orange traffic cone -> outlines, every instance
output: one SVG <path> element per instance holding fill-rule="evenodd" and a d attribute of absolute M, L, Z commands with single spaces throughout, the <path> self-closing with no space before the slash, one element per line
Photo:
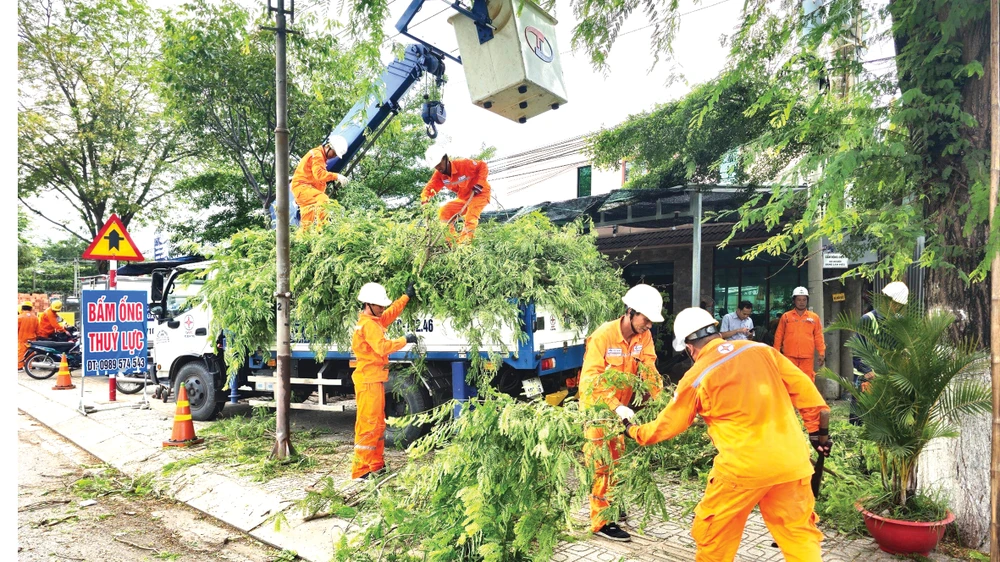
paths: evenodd
<path fill-rule="evenodd" d="M 56 390 L 74 389 L 76 385 L 72 384 L 67 358 L 65 354 L 63 354 L 61 360 L 57 376 L 56 385 L 51 389 Z"/>
<path fill-rule="evenodd" d="M 181 383 L 176 402 L 176 410 L 175 417 L 171 439 L 167 441 L 163 442 L 163 447 L 185 447 L 199 444 L 204 442 L 204 439 L 196 437 L 191 416 L 188 398 L 184 383 Z"/>

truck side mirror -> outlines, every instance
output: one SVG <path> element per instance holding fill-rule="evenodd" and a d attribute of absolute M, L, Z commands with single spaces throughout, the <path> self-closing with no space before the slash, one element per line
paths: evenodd
<path fill-rule="evenodd" d="M 155 271 L 152 273 L 151 290 L 151 302 L 160 302 L 163 296 L 164 280 L 163 272 Z"/>

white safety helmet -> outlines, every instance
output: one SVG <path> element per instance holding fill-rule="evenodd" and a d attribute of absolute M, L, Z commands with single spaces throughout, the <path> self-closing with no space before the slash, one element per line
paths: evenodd
<path fill-rule="evenodd" d="M 388 296 L 385 288 L 379 283 L 370 282 L 363 285 L 358 294 L 358 300 L 365 304 L 372 304 L 385 307 L 392 303 Z"/>
<path fill-rule="evenodd" d="M 626 294 L 622 297 L 622 302 L 628 307 L 646 316 L 653 322 L 662 322 L 664 319 L 662 315 L 663 301 L 661 294 L 652 286 L 645 284 L 638 284 L 628 290 Z"/>
<path fill-rule="evenodd" d="M 335 135 L 328 138 L 325 144 L 334 150 L 337 156 L 343 159 L 348 149 L 348 144 L 345 138 L 339 135 Z"/>
<path fill-rule="evenodd" d="M 673 346 L 674 350 L 679 352 L 685 350 L 685 342 L 689 339 L 696 340 L 706 336 L 719 333 L 717 325 L 718 321 L 706 310 L 696 307 L 683 309 L 674 319 L 674 335 Z"/>
<path fill-rule="evenodd" d="M 897 281 L 888 284 L 883 288 L 882 293 L 890 298 L 898 304 L 905 305 L 908 303 L 908 288 L 903 282 Z"/>
<path fill-rule="evenodd" d="M 792 293 L 793 298 L 796 296 L 804 296 L 808 297 L 809 293 L 806 287 L 800 286 L 794 289 Z"/>

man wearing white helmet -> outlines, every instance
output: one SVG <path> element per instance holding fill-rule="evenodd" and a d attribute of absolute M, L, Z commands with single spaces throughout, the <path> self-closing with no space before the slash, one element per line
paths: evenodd
<path fill-rule="evenodd" d="M 818 530 L 810 481 L 813 473 L 810 455 L 796 412 L 800 413 L 810 436 L 810 445 L 827 457 L 832 446 L 821 412 L 830 410 L 812 382 L 800 369 L 770 346 L 750 341 L 726 341 L 721 338 L 716 320 L 705 310 L 689 307 L 675 317 L 673 349 L 687 352 L 695 362 L 678 384 L 673 399 L 654 421 L 636 426 L 625 420 L 626 434 L 641 445 L 651 445 L 672 438 L 686 430 L 698 414 L 706 421 L 709 435 L 719 452 L 715 457 L 704 497 L 695 509 L 695 519 L 691 533 L 697 545 L 695 562 L 732 562 L 737 552 L 748 516 L 756 505 L 787 561 L 819 562 L 822 533 Z"/>
<path fill-rule="evenodd" d="M 398 317 L 415 293 L 413 283 L 409 284 L 403 296 L 393 302 L 389 298 L 384 287 L 377 283 L 367 283 L 359 290 L 358 299 L 363 305 L 358 321 L 353 333 L 351 349 L 356 361 L 356 367 L 352 377 L 354 384 L 357 406 L 355 433 L 355 448 L 352 466 L 352 478 L 365 478 L 379 474 L 384 470 L 385 399 L 384 383 L 388 380 L 388 370 L 389 354 L 399 350 L 409 343 L 416 343 L 417 337 L 411 332 L 404 337 L 390 340 L 386 335 L 386 328 Z"/>
<path fill-rule="evenodd" d="M 639 284 L 632 288 L 621 298 L 626 307 L 625 314 L 598 327 L 587 340 L 584 360 L 579 383 L 581 408 L 587 409 L 601 402 L 623 419 L 630 419 L 635 413 L 630 407 L 634 399 L 632 387 L 618 388 L 611 386 L 602 375 L 611 369 L 639 377 L 648 385 L 650 397 L 656 398 L 662 388 L 662 379 L 655 367 L 656 355 L 650 329 L 654 322 L 662 322 L 663 299 L 659 292 L 651 285 Z M 596 465 L 590 500 L 591 516 L 591 532 L 614 541 L 630 541 L 630 535 L 619 527 L 617 523 L 606 520 L 600 513 L 610 506 L 608 499 L 612 478 L 612 467 L 594 459 Z M 612 428 L 593 426 L 585 429 L 586 444 L 583 452 L 590 460 L 599 449 L 607 447 L 613 462 L 619 458 L 624 446 L 624 439 Z"/>
<path fill-rule="evenodd" d="M 781 316 L 775 334 L 774 347 L 787 357 L 813 380 L 815 380 L 815 359 L 818 352 L 820 366 L 824 366 L 826 349 L 822 324 L 818 315 L 807 309 L 809 298 L 808 289 L 800 286 L 793 289 L 793 300 L 794 308 Z"/>
<path fill-rule="evenodd" d="M 896 281 L 888 284 L 882 289 L 882 294 L 889 298 L 888 305 L 890 313 L 898 313 L 908 302 L 908 288 L 904 282 Z M 855 385 L 863 391 L 867 390 L 868 384 L 876 375 L 873 368 L 864 363 L 860 356 L 854 355 L 853 360 Z M 876 307 L 862 316 L 860 323 L 863 329 L 868 326 L 872 326 L 877 330 L 878 323 L 885 317 Z M 861 419 L 857 412 L 856 398 L 852 394 L 851 399 L 851 410 L 849 418 L 850 423 L 856 425 L 862 425 Z M 859 333 L 854 336 L 864 342 L 865 337 Z"/>
<path fill-rule="evenodd" d="M 338 182 L 343 186 L 347 184 L 347 178 L 343 175 L 327 171 L 327 161 L 336 157 L 342 157 L 346 152 L 348 148 L 346 140 L 339 136 L 332 136 L 320 146 L 309 151 L 299 162 L 294 173 L 291 187 L 295 202 L 301 210 L 301 224 L 305 226 L 324 219 L 326 215 L 321 208 L 330 200 L 326 193 L 327 182 Z"/>

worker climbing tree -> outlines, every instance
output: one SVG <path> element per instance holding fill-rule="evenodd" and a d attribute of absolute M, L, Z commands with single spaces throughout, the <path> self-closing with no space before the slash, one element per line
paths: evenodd
<path fill-rule="evenodd" d="M 444 187 L 458 194 L 456 199 L 442 206 L 438 214 L 442 221 L 449 223 L 452 239 L 458 238 L 459 241 L 470 241 L 478 225 L 480 215 L 490 200 L 491 187 L 487 181 L 488 169 L 486 162 L 471 159 L 459 158 L 451 160 L 446 153 L 436 166 L 434 174 L 421 193 L 421 204 L 425 204 Z M 457 231 L 455 225 L 460 217 L 463 223 L 460 235 Z"/>

